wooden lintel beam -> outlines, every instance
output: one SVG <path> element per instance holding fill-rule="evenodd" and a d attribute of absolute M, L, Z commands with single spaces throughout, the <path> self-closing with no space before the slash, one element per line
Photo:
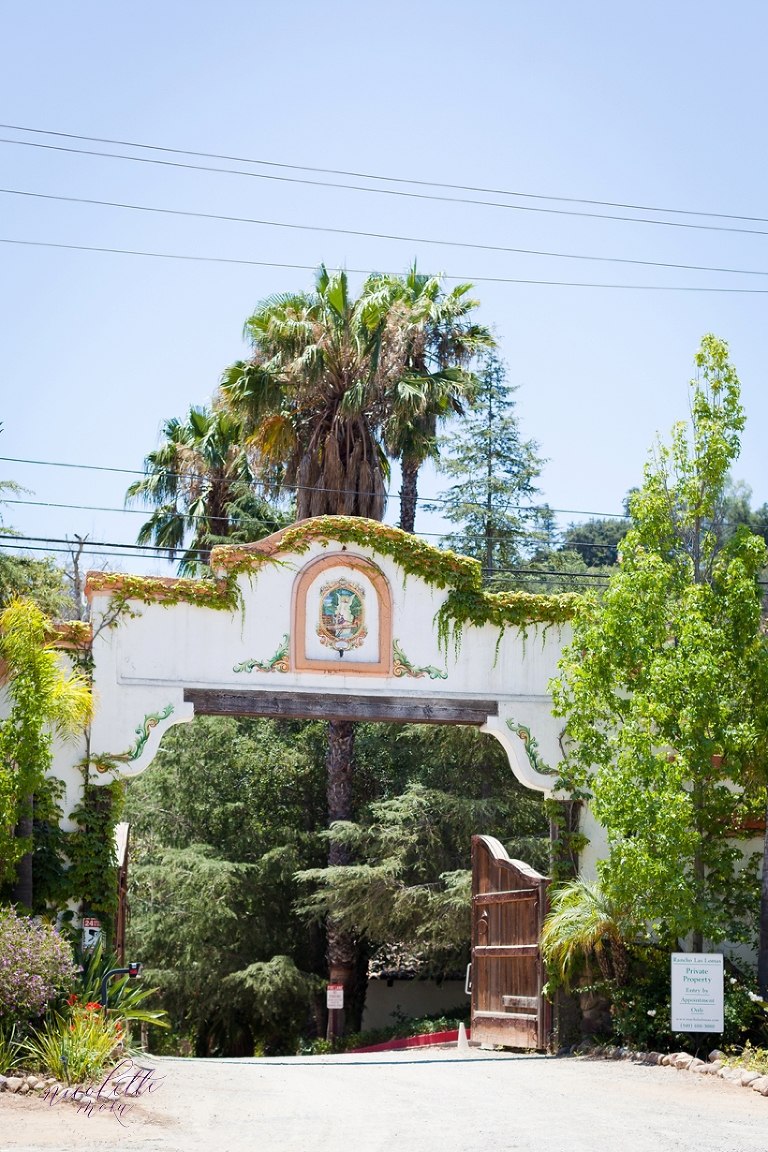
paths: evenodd
<path fill-rule="evenodd" d="M 236 691 L 225 689 L 184 689 L 184 701 L 194 705 L 196 715 L 235 715 L 261 717 L 445 724 L 483 725 L 489 716 L 498 715 L 498 701 L 454 698 L 422 698 L 407 696 L 373 696 L 305 692 L 257 690 Z"/>

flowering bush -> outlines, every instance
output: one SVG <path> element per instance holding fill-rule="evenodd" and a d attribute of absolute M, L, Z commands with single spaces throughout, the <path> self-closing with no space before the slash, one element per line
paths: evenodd
<path fill-rule="evenodd" d="M 0 908 L 0 1023 L 27 1020 L 41 1015 L 60 990 L 70 986 L 76 970 L 70 946 L 53 928 L 18 916 L 12 908 Z"/>
<path fill-rule="evenodd" d="M 23 1043 L 22 1048 L 27 1062 L 37 1070 L 49 1072 L 59 1079 L 72 1083 L 84 1082 L 98 1078 L 106 1066 L 123 1050 L 124 1038 L 122 1021 L 106 1017 L 97 1002 L 90 1002 L 85 1006 L 74 1002 L 66 1013 L 49 1013 L 46 1017 L 45 1026 Z"/>

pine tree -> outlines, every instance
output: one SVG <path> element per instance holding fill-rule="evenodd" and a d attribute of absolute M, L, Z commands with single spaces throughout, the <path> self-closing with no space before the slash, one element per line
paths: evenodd
<path fill-rule="evenodd" d="M 456 482 L 443 494 L 444 505 L 432 506 L 458 528 L 444 540 L 451 548 L 481 560 L 487 580 L 520 564 L 530 554 L 531 545 L 549 538 L 552 526 L 549 512 L 533 505 L 542 464 L 536 441 L 522 439 L 513 393 L 516 389 L 507 385 L 505 364 L 491 352 L 482 365 L 475 403 L 456 431 L 443 439 L 444 458 L 441 469 Z"/>

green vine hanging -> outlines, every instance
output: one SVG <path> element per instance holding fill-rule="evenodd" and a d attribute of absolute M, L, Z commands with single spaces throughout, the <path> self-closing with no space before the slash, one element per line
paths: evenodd
<path fill-rule="evenodd" d="M 439 644 L 444 651 L 452 640 L 457 651 L 465 626 L 480 627 L 489 624 L 499 629 L 499 641 L 507 627 L 525 628 L 530 625 L 561 626 L 573 618 L 583 600 L 576 592 L 550 595 L 516 592 L 491 593 L 483 589 L 481 565 L 477 560 L 438 548 L 395 527 L 358 517 L 326 516 L 303 521 L 279 532 L 264 546 L 233 547 L 221 545 L 212 551 L 212 565 L 223 581 L 244 572 L 256 573 L 267 564 L 279 562 L 278 557 L 288 554 L 304 554 L 314 542 L 326 547 L 332 542 L 353 543 L 394 559 L 407 575 L 418 576 L 432 587 L 451 590 L 436 616 Z"/>

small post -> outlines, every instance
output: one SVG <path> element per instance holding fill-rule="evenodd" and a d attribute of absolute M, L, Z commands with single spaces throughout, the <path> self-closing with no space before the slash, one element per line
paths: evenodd
<path fill-rule="evenodd" d="M 106 1016 L 107 1010 L 108 984 L 110 979 L 115 975 L 127 975 L 131 978 L 135 978 L 139 976 L 142 969 L 142 964 L 138 962 L 133 962 L 126 967 L 110 969 L 104 976 L 101 983 L 101 1004 Z"/>

